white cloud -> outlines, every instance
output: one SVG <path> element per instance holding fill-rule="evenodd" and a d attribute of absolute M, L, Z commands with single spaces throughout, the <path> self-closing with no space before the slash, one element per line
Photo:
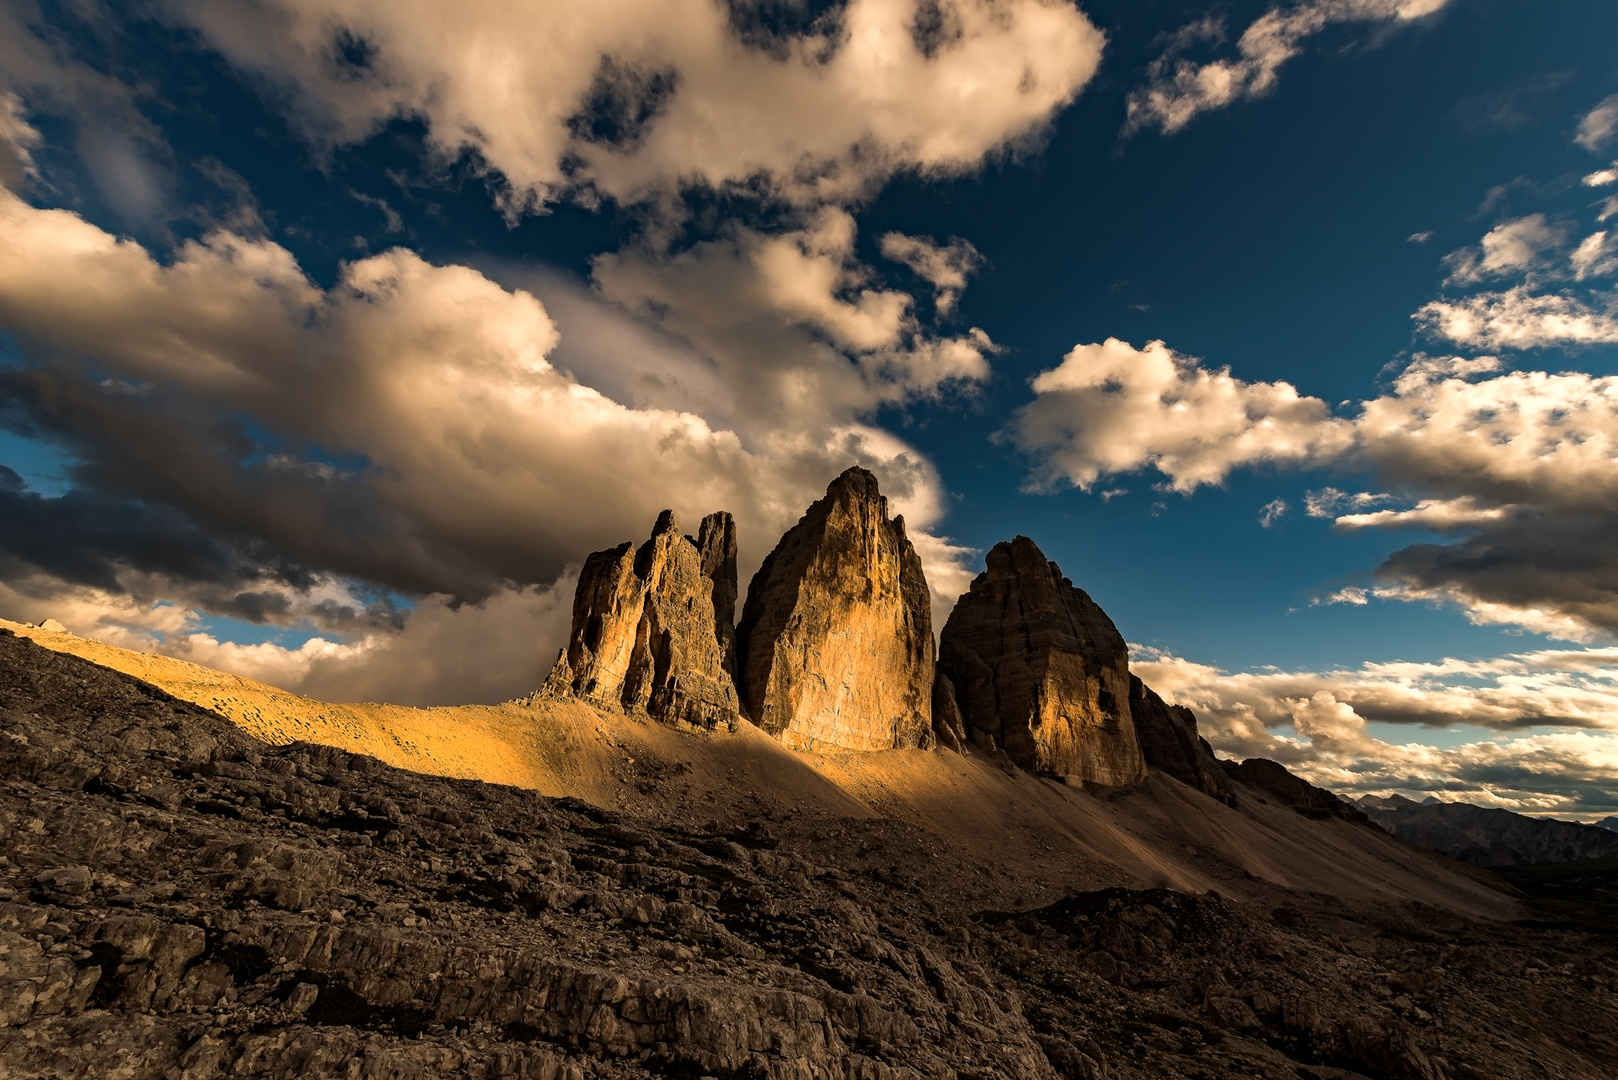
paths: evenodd
<path fill-rule="evenodd" d="M 1035 483 L 1063 482 L 1087 490 L 1108 476 L 1154 467 L 1182 494 L 1223 480 L 1233 469 L 1262 464 L 1366 470 L 1376 475 L 1385 491 L 1350 494 L 1331 487 L 1305 494 L 1305 513 L 1347 530 L 1414 528 L 1458 535 L 1451 544 L 1415 543 L 1392 554 L 1378 570 L 1378 597 L 1457 604 L 1477 623 L 1511 625 L 1572 640 L 1590 640 L 1618 632 L 1618 556 L 1609 539 L 1618 531 L 1618 379 L 1573 372 L 1505 371 L 1498 357 L 1417 357 L 1396 377 L 1388 393 L 1359 403 L 1356 414 L 1340 416 L 1286 384 L 1247 383 L 1151 342 L 1143 351 L 1113 340 L 1072 350 L 1060 366 L 1034 379 L 1035 400 L 1019 412 L 1007 435 L 1036 458 Z"/>
<path fill-rule="evenodd" d="M 639 201 L 689 184 L 720 186 L 765 178 L 777 194 L 803 204 L 846 201 L 899 170 L 935 174 L 971 170 L 987 155 L 1037 135 L 1055 111 L 1069 103 L 1097 68 L 1104 38 L 1074 6 L 1042 0 L 962 0 L 946 5 L 939 33 L 919 34 L 913 0 L 853 0 L 834 18 L 791 37 L 772 35 L 761 23 L 740 34 L 736 22 L 755 16 L 750 7 L 705 0 L 607 0 L 584 7 L 559 0 L 518 6 L 494 0 L 472 0 L 449 7 L 420 0 L 265 0 L 246 9 L 189 0 L 167 0 L 173 16 L 195 26 L 232 61 L 290 90 L 304 128 L 318 141 L 358 141 L 396 115 L 421 118 L 434 145 L 449 158 L 471 149 L 511 185 L 506 209 L 515 212 L 562 196 L 582 184 L 620 201 Z"/>
<path fill-rule="evenodd" d="M 815 294 L 793 278 L 838 261 L 785 240 L 758 240 L 748 255 L 789 246 L 788 258 L 752 283 L 773 304 L 785 293 L 810 327 L 873 345 L 854 367 L 810 333 L 741 309 L 791 345 L 777 367 L 731 348 L 720 375 L 741 405 L 786 397 L 739 432 L 716 427 L 692 412 L 626 406 L 558 371 L 546 358 L 557 342 L 556 328 L 534 295 L 505 289 L 467 267 L 433 266 L 400 249 L 346 265 L 331 291 L 309 283 L 285 248 L 221 231 L 184 245 L 168 265 L 66 212 L 36 209 L 0 192 L 0 316 L 32 363 L 8 376 L 12 390 L 36 401 L 41 421 L 85 448 L 87 478 L 183 509 L 212 528 L 261 538 L 283 557 L 416 594 L 440 592 L 476 600 L 506 581 L 542 585 L 589 550 L 643 535 L 658 509 L 670 505 L 688 523 L 716 508 L 736 512 L 747 554 L 755 561 L 836 472 L 855 461 L 874 469 L 918 533 L 943 510 L 936 471 L 901 441 L 854 419 L 876 401 L 893 401 L 984 370 L 974 339 L 919 339 L 885 293 L 844 302 Z M 235 427 L 237 417 L 251 418 L 273 443 Z M 714 297 L 714 304 L 735 313 L 734 298 Z"/>
<path fill-rule="evenodd" d="M 1460 299 L 1436 300 L 1422 306 L 1412 317 L 1424 332 L 1467 347 L 1527 349 L 1563 345 L 1605 344 L 1618 341 L 1618 296 L 1594 294 L 1594 304 L 1569 293 L 1536 294 L 1524 284 L 1503 291 L 1483 293 Z"/>
<path fill-rule="evenodd" d="M 897 232 L 889 232 L 880 238 L 880 250 L 884 256 L 907 266 L 920 277 L 934 286 L 935 306 L 939 315 L 944 316 L 951 314 L 970 275 L 981 265 L 982 257 L 973 245 L 956 237 L 947 247 L 940 247 L 926 238 L 908 236 Z"/>
<path fill-rule="evenodd" d="M 1227 369 L 1211 370 L 1154 340 L 1140 350 L 1116 338 L 1073 348 L 1058 366 L 1033 379 L 1034 401 L 1019 411 L 1008 433 L 1016 445 L 1040 458 L 1034 480 L 1044 487 L 1062 480 L 1088 491 L 1101 477 L 1152 466 L 1164 474 L 1174 490 L 1187 493 L 1202 485 L 1219 483 L 1232 468 L 1269 462 L 1307 465 L 1333 460 L 1353 445 L 1353 429 L 1317 398 L 1301 397 L 1289 383 L 1247 383 L 1233 377 Z"/>
<path fill-rule="evenodd" d="M 1606 186 L 1618 181 L 1618 166 L 1596 171 L 1585 176 L 1582 181 L 1585 186 L 1594 187 Z"/>
<path fill-rule="evenodd" d="M 1128 127 L 1132 130 L 1155 126 L 1167 133 L 1176 132 L 1202 113 L 1265 94 L 1275 87 L 1280 67 L 1302 51 L 1304 41 L 1334 23 L 1370 21 L 1404 23 L 1437 13 L 1448 0 L 1305 0 L 1292 6 L 1272 8 L 1248 27 L 1237 42 L 1237 58 L 1197 63 L 1182 54 L 1200 40 L 1223 38 L 1222 25 L 1208 18 L 1181 29 L 1165 52 L 1149 68 L 1150 83 L 1128 96 Z"/>
<path fill-rule="evenodd" d="M 1575 142 L 1593 153 L 1600 152 L 1610 144 L 1618 133 L 1618 93 L 1605 99 L 1583 117 L 1578 127 Z"/>
<path fill-rule="evenodd" d="M 25 181 L 37 175 L 32 153 L 41 143 L 40 133 L 26 119 L 26 113 L 17 94 L 0 91 L 0 186 L 15 190 Z"/>
<path fill-rule="evenodd" d="M 1261 756 L 1279 760 L 1308 779 L 1350 796 L 1365 792 L 1448 793 L 1446 797 L 1536 812 L 1578 813 L 1618 806 L 1618 649 L 1542 650 L 1481 661 L 1397 662 L 1315 672 L 1228 672 L 1152 649 L 1133 646 L 1132 670 L 1167 699 L 1197 711 L 1200 728 L 1218 751 L 1238 757 Z M 1366 725 L 1373 723 L 1479 728 L 1474 741 L 1448 747 L 1411 739 L 1398 744 L 1376 736 Z"/>
<path fill-rule="evenodd" d="M 1548 222 L 1544 214 L 1537 213 L 1500 224 L 1486 234 L 1477 248 L 1467 248 L 1453 253 L 1444 260 L 1452 271 L 1445 284 L 1471 284 L 1490 277 L 1527 273 L 1547 265 L 1545 256 L 1565 243 L 1565 230 Z"/>
<path fill-rule="evenodd" d="M 1278 498 L 1267 503 L 1261 508 L 1258 518 L 1261 527 L 1268 529 L 1287 512 L 1288 506 L 1286 500 Z"/>
<path fill-rule="evenodd" d="M 1407 242 L 1419 244 L 1426 244 L 1434 235 L 1431 229 L 1410 234 L 1407 238 Z"/>

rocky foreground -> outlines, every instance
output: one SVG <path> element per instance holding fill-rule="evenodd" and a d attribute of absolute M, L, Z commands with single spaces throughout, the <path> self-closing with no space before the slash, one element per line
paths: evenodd
<path fill-rule="evenodd" d="M 1612 940 L 1579 928 L 1473 923 L 1428 906 L 1352 907 L 1329 897 L 1277 890 L 1262 904 L 1163 890 L 1083 892 L 1032 910 L 982 910 L 960 899 L 980 870 L 932 834 L 890 822 L 798 813 L 730 829 L 644 820 L 507 787 L 419 776 L 335 749 L 304 744 L 269 747 L 216 716 L 141 682 L 3 633 L 0 648 L 0 1074 L 17 1077 L 910 1077 L 1398 1077 L 1421 1078 L 1610 1077 L 1618 1067 L 1618 960 Z"/>

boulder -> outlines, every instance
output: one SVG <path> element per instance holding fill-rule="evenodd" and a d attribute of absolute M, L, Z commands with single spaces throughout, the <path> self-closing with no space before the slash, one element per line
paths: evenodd
<path fill-rule="evenodd" d="M 597 705 L 650 716 L 666 723 L 684 723 L 710 729 L 723 725 L 734 729 L 738 716 L 738 699 L 730 671 L 732 633 L 730 623 L 736 593 L 735 532 L 729 513 L 714 513 L 703 520 L 697 541 L 681 534 L 672 510 L 660 514 L 649 540 L 635 550 L 630 543 L 591 554 L 583 564 L 575 596 L 569 643 L 540 693 L 549 697 L 567 693 Z"/>
<path fill-rule="evenodd" d="M 737 635 L 742 699 L 748 716 L 764 730 L 793 748 L 868 751 L 930 745 L 934 663 L 929 592 L 919 557 L 906 536 L 902 517 L 888 518 L 887 504 L 872 473 L 857 467 L 844 472 L 783 537 L 752 578 Z"/>
<path fill-rule="evenodd" d="M 1144 779 L 1146 767 L 1130 711 L 1130 678 L 1125 641 L 1107 615 L 1025 536 L 997 544 L 987 555 L 987 568 L 960 599 L 943 628 L 939 650 L 939 668 L 951 681 L 969 739 L 977 746 L 1001 748 L 1011 760 L 1025 769 L 1108 786 L 1128 786 Z"/>
<path fill-rule="evenodd" d="M 1130 711 L 1146 764 L 1232 807 L 1237 804 L 1234 789 L 1206 740 L 1199 737 L 1194 712 L 1183 706 L 1168 704 L 1137 677 L 1130 675 Z"/>

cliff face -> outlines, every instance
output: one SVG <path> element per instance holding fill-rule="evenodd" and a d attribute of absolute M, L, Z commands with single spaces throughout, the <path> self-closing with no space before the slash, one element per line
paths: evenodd
<path fill-rule="evenodd" d="M 1372 824 L 1367 815 L 1355 805 L 1324 789 L 1314 786 L 1271 759 L 1251 758 L 1238 763 L 1228 760 L 1220 762 L 1221 769 L 1231 778 L 1265 793 L 1281 805 L 1288 806 L 1307 817 L 1318 819 L 1333 817 L 1360 824 Z"/>
<path fill-rule="evenodd" d="M 934 678 L 934 650 L 928 589 L 919 558 L 906 536 L 902 517 L 890 519 L 874 475 L 856 466 L 838 477 L 769 555 L 751 581 L 737 637 L 743 705 L 752 721 L 790 747 L 804 749 L 878 750 L 932 745 L 931 712 Z"/>
<path fill-rule="evenodd" d="M 1195 715 L 1185 707 L 1166 703 L 1137 677 L 1130 675 L 1130 712 L 1146 763 L 1232 807 L 1236 805 L 1235 791 L 1208 743 L 1198 735 Z"/>
<path fill-rule="evenodd" d="M 569 644 L 546 683 L 545 693 L 569 692 L 592 703 L 629 712 L 643 712 L 663 722 L 691 724 L 706 728 L 736 725 L 739 704 L 731 675 L 731 620 L 736 592 L 735 529 L 728 512 L 705 517 L 696 542 L 681 534 L 672 511 L 662 512 L 649 539 L 636 550 L 628 543 L 589 555 L 583 567 L 575 597 Z"/>
<path fill-rule="evenodd" d="M 976 578 L 949 617 L 940 640 L 939 668 L 952 683 L 968 737 L 983 746 L 991 741 L 1024 768 L 1112 786 L 1125 786 L 1145 779 L 1145 763 L 1130 712 L 1130 679 L 1125 642 L 1112 622 L 1091 598 L 1068 581 L 1027 536 L 998 544 L 987 555 L 987 570 Z"/>

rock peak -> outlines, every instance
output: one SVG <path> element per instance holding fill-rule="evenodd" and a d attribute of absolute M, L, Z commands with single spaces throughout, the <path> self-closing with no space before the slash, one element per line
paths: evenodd
<path fill-rule="evenodd" d="M 662 511 L 648 540 L 635 550 L 630 543 L 589 555 L 579 575 L 568 645 L 541 692 L 550 696 L 568 693 L 598 705 L 705 728 L 734 727 L 739 714 L 733 676 L 732 621 L 736 591 L 735 532 L 729 513 L 713 514 L 703 520 L 700 544 L 681 534 L 673 510 Z"/>
<path fill-rule="evenodd" d="M 856 466 L 839 475 L 769 555 L 751 581 L 738 633 L 742 700 L 752 721 L 788 745 L 802 749 L 876 750 L 930 745 L 934 658 L 929 592 L 920 561 L 900 522 L 890 520 L 874 474 Z"/>
<path fill-rule="evenodd" d="M 1132 785 L 1145 777 L 1145 763 L 1130 712 L 1130 679 L 1125 642 L 1112 622 L 1085 592 L 1076 588 L 1027 536 L 994 545 L 986 559 L 986 567 L 960 599 L 942 631 L 938 669 L 950 680 L 969 740 L 1003 749 L 1011 760 L 1027 769 L 1110 786 Z"/>

